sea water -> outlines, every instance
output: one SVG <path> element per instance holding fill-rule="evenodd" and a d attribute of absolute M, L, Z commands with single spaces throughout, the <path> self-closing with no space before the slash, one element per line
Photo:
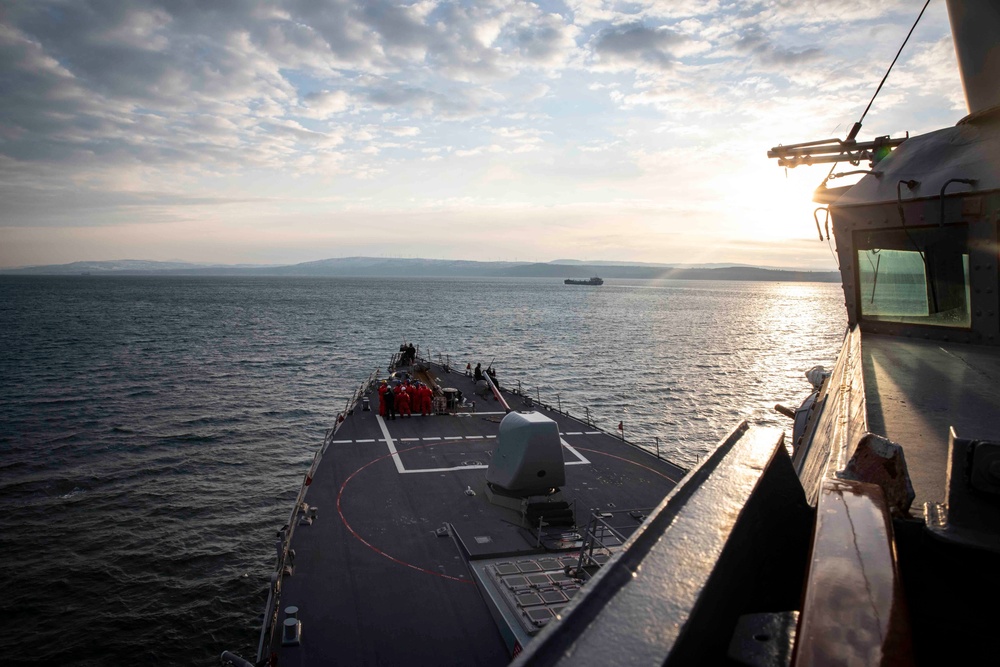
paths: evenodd
<path fill-rule="evenodd" d="M 600 287 L 569 286 L 547 279 L 371 279 L 76 276 L 72 277 L 0 277 L 0 591 L 0 650 L 6 664 L 33 661 L 62 664 L 214 664 L 223 648 L 253 658 L 274 552 L 274 531 L 284 523 L 312 455 L 357 386 L 406 341 L 464 371 L 466 364 L 494 365 L 499 381 L 616 433 L 620 422 L 626 438 L 690 468 L 742 419 L 788 429 L 791 421 L 772 410 L 776 401 L 795 406 L 810 390 L 802 372 L 817 364 L 831 365 L 842 339 L 846 318 L 839 284 L 690 281 L 611 281 Z"/>

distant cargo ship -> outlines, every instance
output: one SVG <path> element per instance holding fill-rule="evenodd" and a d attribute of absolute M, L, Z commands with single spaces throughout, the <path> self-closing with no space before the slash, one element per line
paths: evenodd
<path fill-rule="evenodd" d="M 603 285 L 604 281 L 599 277 L 596 276 L 586 280 L 581 280 L 567 279 L 563 282 L 567 285 L 592 285 L 596 286 Z"/>

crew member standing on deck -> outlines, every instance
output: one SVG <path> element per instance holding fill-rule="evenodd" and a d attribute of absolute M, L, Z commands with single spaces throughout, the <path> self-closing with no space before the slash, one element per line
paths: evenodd
<path fill-rule="evenodd" d="M 385 395 L 389 390 L 387 383 L 384 379 L 378 388 L 379 400 L 379 415 L 384 417 L 386 416 L 386 412 Z"/>
<path fill-rule="evenodd" d="M 411 393 L 406 387 L 402 387 L 397 398 L 397 406 L 400 416 L 412 416 L 411 407 Z"/>
<path fill-rule="evenodd" d="M 396 412 L 395 407 L 395 396 L 393 390 L 387 388 L 387 390 L 382 394 L 384 398 L 386 413 L 390 419 L 394 420 Z"/>
<path fill-rule="evenodd" d="M 432 399 L 433 395 L 430 387 L 426 384 L 421 384 L 420 388 L 421 406 L 421 411 L 423 416 L 429 416 L 432 412 Z"/>
<path fill-rule="evenodd" d="M 477 364 L 474 371 L 474 380 L 477 382 L 483 379 L 483 375 L 480 363 Z"/>

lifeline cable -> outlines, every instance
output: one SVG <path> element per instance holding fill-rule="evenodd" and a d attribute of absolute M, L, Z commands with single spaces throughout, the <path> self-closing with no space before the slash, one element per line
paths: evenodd
<path fill-rule="evenodd" d="M 901 45 L 896 55 L 879 85 L 865 110 L 859 119 L 857 124 L 859 127 L 872 105 L 872 104 L 882 88 L 888 76 L 899 57 L 902 51 L 916 27 L 929 4 L 930 0 L 926 0 L 924 5 L 909 32 Z"/>
<path fill-rule="evenodd" d="M 853 126 L 848 136 L 847 141 L 852 141 L 857 135 L 860 130 L 863 121 L 868 112 L 887 79 L 891 71 L 898 59 L 929 4 L 930 0 L 926 1 L 918 16 L 903 42 L 872 97 L 858 121 Z M 823 183 L 825 184 L 829 179 L 838 163 L 836 161 L 831 167 L 830 171 Z"/>

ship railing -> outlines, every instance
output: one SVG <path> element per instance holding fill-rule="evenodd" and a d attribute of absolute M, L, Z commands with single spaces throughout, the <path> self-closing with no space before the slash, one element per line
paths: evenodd
<path fill-rule="evenodd" d="M 443 368 L 447 372 L 451 372 L 452 364 L 450 354 L 447 354 L 439 352 L 435 354 L 428 348 L 425 354 L 421 354 L 419 347 L 417 357 L 426 362 L 434 363 Z"/>
<path fill-rule="evenodd" d="M 597 424 L 591 413 L 590 408 L 586 406 L 574 406 L 571 401 L 564 402 L 559 392 L 552 393 L 550 388 L 542 388 L 539 384 L 532 387 L 517 380 L 512 384 L 506 384 L 501 388 L 498 382 L 496 388 L 522 398 L 528 407 L 536 407 L 558 413 L 581 422 L 592 429 L 618 439 L 640 451 L 676 466 L 682 470 L 687 471 L 687 467 L 679 464 L 662 454 L 659 436 L 654 436 L 654 443 L 645 444 L 626 438 L 627 424 L 621 418 L 616 428 L 609 430 Z M 418 350 L 417 358 L 450 370 L 452 362 L 450 355 L 439 353 L 433 355 L 429 349 L 422 356 Z M 512 410 L 505 403 L 501 402 L 507 410 Z M 491 379 L 490 388 L 497 381 Z M 576 410 L 575 414 L 570 411 L 571 407 Z M 394 362 L 398 355 L 393 355 Z"/>
<path fill-rule="evenodd" d="M 294 557 L 290 547 L 300 513 L 305 514 L 308 508 L 305 504 L 307 493 L 322 458 L 348 414 L 352 414 L 365 395 L 370 392 L 377 380 L 380 369 L 375 369 L 346 402 L 344 410 L 338 414 L 335 425 L 325 433 L 323 445 L 314 455 L 313 459 L 304 477 L 287 523 L 278 533 L 276 545 L 276 566 L 272 574 L 257 651 L 256 662 L 261 663 L 271 643 L 271 637 L 277 622 L 282 581 L 287 567 L 290 571 L 294 566 Z"/>
<path fill-rule="evenodd" d="M 451 372 L 451 359 L 450 354 L 439 353 L 433 354 L 429 348 L 425 351 L 419 346 L 415 346 L 414 364 L 428 364 L 433 363 L 443 368 L 447 372 Z M 404 354 L 400 351 L 392 354 L 388 368 L 392 372 L 401 362 Z"/>
<path fill-rule="evenodd" d="M 601 510 L 592 510 L 591 517 L 583 537 L 576 573 L 581 574 L 591 567 L 604 565 L 594 555 L 595 549 L 607 559 L 611 557 L 614 548 L 622 546 L 628 538 L 622 530 L 612 525 L 611 520 L 626 514 L 635 521 L 639 522 L 647 516 L 650 510 L 646 509 L 640 510 L 622 510 L 610 512 Z"/>
<path fill-rule="evenodd" d="M 593 429 L 615 438 L 647 454 L 654 455 L 657 459 L 665 461 L 686 471 L 685 467 L 668 458 L 662 454 L 659 436 L 655 436 L 652 446 L 628 439 L 625 434 L 627 426 L 624 420 L 620 419 L 616 429 L 609 430 L 597 424 L 588 406 L 579 407 L 571 405 L 569 401 L 563 403 L 560 392 L 554 392 L 554 402 L 550 399 L 553 395 L 550 389 L 542 387 L 538 385 L 531 387 L 517 380 L 515 386 L 508 386 L 504 388 L 511 393 L 522 398 L 529 407 L 537 407 L 564 415 L 582 422 Z M 577 410 L 576 415 L 570 412 L 571 407 Z M 579 414 L 582 408 L 583 414 Z"/>
<path fill-rule="evenodd" d="M 424 353 L 420 346 L 414 346 L 414 352 L 413 363 L 429 361 L 433 359 L 429 349 Z M 401 349 L 392 355 L 388 368 L 391 371 L 401 364 L 406 356 L 404 349 Z M 450 356 L 444 357 L 439 353 L 437 363 L 445 368 L 446 372 L 450 370 Z"/>

